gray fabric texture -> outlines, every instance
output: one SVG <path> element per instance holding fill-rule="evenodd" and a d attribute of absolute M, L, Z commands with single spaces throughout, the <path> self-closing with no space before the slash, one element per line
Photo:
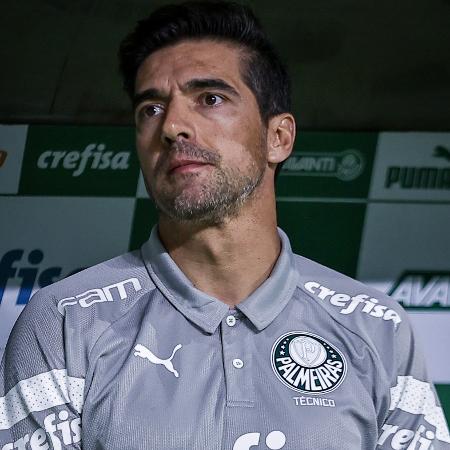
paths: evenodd
<path fill-rule="evenodd" d="M 164 250 L 155 227 L 140 251 L 131 252 L 85 270 L 36 292 L 17 322 L 10 337 L 0 368 L 0 450 L 92 449 L 180 449 L 238 450 L 257 449 L 311 450 L 402 449 L 411 450 L 450 449 L 450 435 L 434 389 L 427 377 L 423 359 L 404 310 L 389 297 L 356 281 L 292 252 L 287 236 L 279 229 L 283 249 L 269 278 L 260 287 L 234 309 L 195 288 Z"/>

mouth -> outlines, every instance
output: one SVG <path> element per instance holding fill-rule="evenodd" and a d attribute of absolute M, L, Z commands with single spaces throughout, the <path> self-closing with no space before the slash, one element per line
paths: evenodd
<path fill-rule="evenodd" d="M 169 164 L 168 173 L 169 175 L 185 173 L 193 172 L 201 169 L 206 166 L 210 166 L 211 164 L 203 161 L 187 159 L 178 159 L 173 161 Z"/>

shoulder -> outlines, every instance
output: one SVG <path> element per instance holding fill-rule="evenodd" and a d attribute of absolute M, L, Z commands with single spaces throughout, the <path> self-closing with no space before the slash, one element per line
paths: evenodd
<path fill-rule="evenodd" d="M 408 315 L 401 305 L 387 295 L 354 279 L 299 255 L 295 255 L 298 274 L 298 288 L 301 292 L 300 297 L 305 298 L 318 306 L 323 313 L 331 317 L 337 328 L 342 328 L 342 336 L 353 336 L 362 342 L 365 349 L 369 350 L 380 371 L 382 366 L 389 379 L 395 379 L 398 373 L 405 373 L 409 370 L 415 373 L 425 373 L 423 356 L 417 344 Z"/>
<path fill-rule="evenodd" d="M 66 278 L 39 290 L 31 299 L 29 306 L 34 309 L 50 308 L 55 309 L 62 316 L 70 316 L 76 312 L 89 314 L 88 310 L 92 308 L 98 308 L 107 302 L 109 307 L 105 312 L 106 316 L 111 314 L 111 320 L 115 316 L 122 314 L 145 292 L 151 291 L 154 287 L 139 251 L 126 253 L 83 270 Z"/>
<path fill-rule="evenodd" d="M 33 296 L 16 322 L 9 338 L 5 353 L 20 365 L 24 354 L 32 356 L 33 364 L 27 370 L 27 374 L 34 373 L 36 366 L 43 373 L 48 367 L 57 368 L 65 367 L 73 373 L 83 374 L 92 348 L 98 339 L 109 327 L 127 314 L 134 306 L 151 298 L 149 294 L 154 288 L 139 250 L 121 255 L 93 266 L 39 290 Z"/>
<path fill-rule="evenodd" d="M 298 274 L 298 288 L 307 296 L 320 306 L 339 323 L 357 334 L 364 340 L 385 345 L 387 339 L 394 339 L 398 335 L 406 333 L 408 336 L 411 332 L 407 314 L 400 304 L 385 294 L 352 278 L 299 255 L 295 255 Z"/>

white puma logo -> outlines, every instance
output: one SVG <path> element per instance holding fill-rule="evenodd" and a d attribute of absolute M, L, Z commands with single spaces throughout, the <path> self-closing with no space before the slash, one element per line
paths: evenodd
<path fill-rule="evenodd" d="M 176 353 L 182 346 L 181 344 L 176 345 L 169 359 L 161 359 L 155 355 L 147 348 L 143 345 L 139 344 L 134 347 L 134 351 L 135 349 L 134 355 L 148 360 L 152 363 L 157 364 L 162 364 L 170 372 L 174 374 L 178 379 L 179 373 L 175 370 L 171 361 Z"/>

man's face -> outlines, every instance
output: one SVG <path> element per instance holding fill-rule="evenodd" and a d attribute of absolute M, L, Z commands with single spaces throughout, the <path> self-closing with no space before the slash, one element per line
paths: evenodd
<path fill-rule="evenodd" d="M 136 79 L 135 116 L 137 131 L 137 148 L 144 176 L 149 193 L 162 213 L 175 220 L 193 220 L 206 223 L 221 223 L 226 218 L 237 214 L 247 198 L 253 193 L 262 179 L 267 166 L 266 151 L 266 131 L 263 125 L 256 100 L 252 92 L 241 79 L 240 71 L 239 50 L 230 44 L 208 40 L 186 41 L 159 50 L 148 57 L 139 68 Z"/>

